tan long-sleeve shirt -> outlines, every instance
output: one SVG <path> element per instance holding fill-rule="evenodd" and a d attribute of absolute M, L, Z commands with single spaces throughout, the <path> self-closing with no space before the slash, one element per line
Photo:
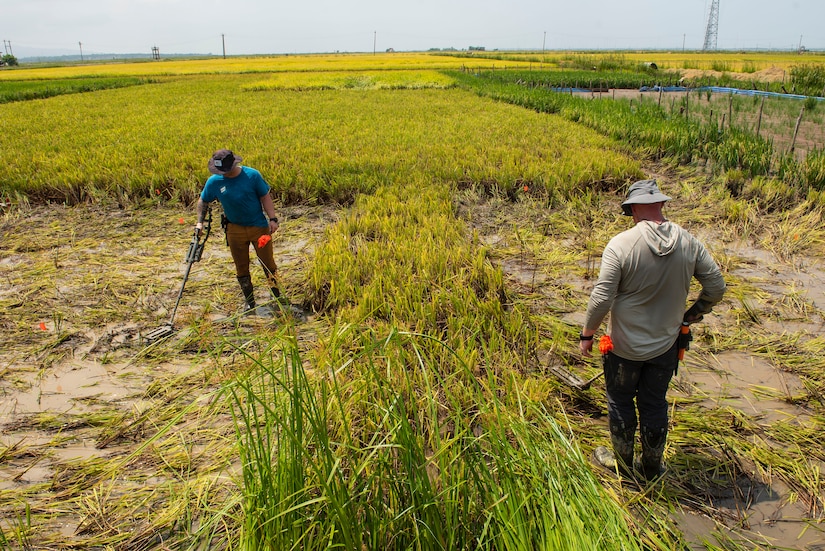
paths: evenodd
<path fill-rule="evenodd" d="M 722 299 L 726 287 L 720 269 L 700 241 L 674 222 L 666 221 L 660 224 L 643 220 L 635 226 L 611 239 L 603 253 L 599 277 L 590 297 L 583 327 L 595 331 L 610 312 L 609 332 L 613 341 L 615 354 L 625 359 L 641 361 L 652 359 L 666 352 L 674 344 L 684 314 L 692 277 L 696 278 L 702 286 L 700 298 L 706 306 L 705 314 Z"/>

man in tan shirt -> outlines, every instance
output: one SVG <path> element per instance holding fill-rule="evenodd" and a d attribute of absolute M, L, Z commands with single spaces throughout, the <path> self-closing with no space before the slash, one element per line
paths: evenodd
<path fill-rule="evenodd" d="M 597 448 L 595 455 L 603 464 L 629 474 L 633 466 L 635 431 L 639 424 L 642 448 L 640 473 L 650 480 L 663 472 L 662 459 L 668 428 L 667 388 L 678 364 L 677 338 L 683 321 L 689 323 L 701 320 L 724 295 L 725 285 L 720 269 L 702 244 L 687 231 L 664 217 L 662 210 L 669 197 L 661 193 L 655 180 L 642 180 L 631 185 L 622 206 L 623 214 L 633 217 L 635 225 L 611 239 L 603 252 L 599 277 L 590 297 L 580 341 L 580 352 L 590 356 L 594 334 L 610 312 L 608 332 L 614 348 L 604 356 L 604 365 L 609 423 L 612 451 Z M 700 296 L 686 312 L 685 307 L 692 278 L 696 278 L 703 287 Z"/>

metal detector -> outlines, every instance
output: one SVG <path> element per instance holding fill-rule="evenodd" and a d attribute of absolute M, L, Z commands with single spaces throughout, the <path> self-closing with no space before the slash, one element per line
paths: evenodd
<path fill-rule="evenodd" d="M 586 390 L 598 379 L 603 376 L 604 372 L 602 371 L 591 378 L 586 380 L 581 379 L 579 376 L 560 366 L 550 364 L 547 369 L 552 373 L 567 386 L 580 390 Z"/>
<path fill-rule="evenodd" d="M 211 206 L 207 204 L 202 230 L 195 229 L 185 258 L 186 266 L 183 281 L 178 294 L 177 299 L 169 320 L 166 324 L 155 329 L 146 334 L 144 338 L 151 343 L 152 342 L 170 336 L 174 333 L 174 329 L 173 322 L 179 305 L 193 264 L 201 259 L 204 248 L 211 231 L 212 221 L 212 217 Z"/>

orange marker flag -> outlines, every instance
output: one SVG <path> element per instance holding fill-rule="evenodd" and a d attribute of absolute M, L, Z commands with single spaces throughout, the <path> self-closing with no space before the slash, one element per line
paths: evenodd
<path fill-rule="evenodd" d="M 271 236 L 268 234 L 263 234 L 258 240 L 257 245 L 259 249 L 265 247 L 271 240 Z"/>
<path fill-rule="evenodd" d="M 611 337 L 608 335 L 603 335 L 599 341 L 599 350 L 603 356 L 613 350 L 613 345 Z"/>

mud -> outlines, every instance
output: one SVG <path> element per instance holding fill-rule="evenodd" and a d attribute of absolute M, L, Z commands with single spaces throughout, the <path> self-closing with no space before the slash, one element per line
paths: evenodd
<path fill-rule="evenodd" d="M 116 419 L 136 419 L 156 405 L 157 384 L 201 373 L 186 347 L 173 356 L 147 354 L 142 335 L 166 321 L 179 289 L 188 228 L 165 225 L 136 229 L 132 242 L 156 242 L 135 252 L 134 245 L 88 239 L 81 228 L 60 239 L 44 230 L 14 244 L 2 243 L 0 299 L 7 308 L 0 315 L 0 328 L 5 334 L 0 352 L 0 490 L 46 496 L 81 465 L 122 457 L 132 450 L 142 427 L 126 424 L 119 434 L 106 429 Z M 719 537 L 755 543 L 747 548 L 822 549 L 821 511 L 778 477 L 764 479 L 753 466 L 742 464 L 733 478 L 695 481 L 691 487 L 681 479 L 673 490 L 683 496 L 674 516 L 695 550 Z M 806 405 L 812 399 L 805 380 L 780 358 L 736 350 L 712 354 L 699 339 L 673 386 L 672 398 L 708 411 L 732 408 L 767 428 L 780 421 L 808 427 L 815 415 Z M 537 251 L 518 243 L 513 229 L 517 224 L 538 226 L 546 211 L 539 205 L 516 205 L 475 197 L 459 208 L 506 277 L 508 289 L 527 303 L 534 314 L 552 315 L 577 328 L 582 323 L 583 305 L 599 268 L 595 252 L 579 269 L 550 270 Z M 735 260 L 732 274 L 765 294 L 760 301 L 782 311 L 782 316 L 762 315 L 757 331 L 781 337 L 785 332 L 821 333 L 825 303 L 823 262 L 816 256 L 782 258 L 749 243 L 725 243 L 711 233 L 702 237 Z M 234 285 L 229 257 L 218 230 L 190 278 L 179 313 L 180 327 L 202 318 L 214 320 L 237 312 L 241 299 Z M 301 273 L 327 225 L 336 219 L 337 212 L 321 209 L 297 208 L 281 212 L 283 223 L 275 254 L 288 292 L 301 280 Z M 79 207 L 73 215 L 108 232 L 106 220 L 127 220 L 129 215 L 94 212 Z M 36 209 L 18 224 L 45 228 L 55 213 Z M 592 412 L 604 411 L 599 381 L 580 405 Z M 59 532 L 71 538 L 81 529 L 83 519 L 67 514 L 62 517 Z M 732 320 L 730 305 L 706 320 L 716 330 Z M 674 443 L 667 454 L 676 462 L 693 454 L 688 443 Z M 544 235 L 535 248 L 564 248 L 572 245 Z M 142 267 L 118 261 L 120 253 L 140 257 Z M 161 209 L 157 215 L 176 220 L 180 213 Z M 592 422 L 604 430 L 604 419 L 594 412 Z M 208 457 L 208 450 L 193 450 L 198 457 Z M 726 462 L 721 450 L 710 456 Z M 14 223 L 6 222 L 6 231 L 14 231 Z M 261 324 L 260 320 L 245 320 L 238 323 Z"/>
<path fill-rule="evenodd" d="M 669 493 L 679 496 L 679 505 L 672 514 L 691 549 L 728 548 L 732 541 L 747 548 L 825 550 L 825 527 L 821 524 L 823 495 L 805 496 L 777 475 L 763 475 L 763 470 L 739 458 L 730 471 L 715 467 L 732 464 L 729 450 L 698 448 L 691 441 L 674 441 L 668 447 L 672 470 L 662 483 Z M 697 326 L 698 338 L 668 393 L 673 403 L 672 422 L 679 424 L 681 408 L 690 408 L 691 415 L 717 411 L 738 412 L 762 433 L 753 437 L 765 440 L 767 447 L 781 454 L 784 447 L 767 436 L 771 428 L 780 422 L 806 432 L 819 425 L 821 412 L 816 382 L 804 379 L 796 365 L 786 363 L 780 350 L 773 354 L 751 351 L 749 344 L 713 354 L 702 341 L 703 326 Z M 533 233 L 534 242 L 526 246 L 516 230 L 528 235 L 546 226 L 551 213 L 529 200 L 514 205 L 498 199 L 470 196 L 461 201 L 458 209 L 491 252 L 492 262 L 502 270 L 510 288 L 520 293 L 530 310 L 537 315 L 549 310 L 577 331 L 582 325 L 586 300 L 598 274 L 598 251 L 575 270 L 555 268 L 541 255 L 573 245 Z M 712 249 L 726 255 L 733 270 L 726 277 L 740 285 L 756 288 L 759 295 L 748 299 L 754 340 L 767 337 L 781 343 L 786 335 L 803 335 L 803 340 L 817 337 L 825 326 L 825 266 L 818 255 L 777 255 L 748 240 L 730 242 L 710 228 L 702 228 L 700 238 Z M 726 325 L 734 325 L 739 293 L 733 292 L 703 324 L 721 333 Z M 592 394 L 578 397 L 602 407 L 600 414 L 587 407 L 598 430 L 607 435 L 602 384 L 596 383 Z M 812 457 L 805 469 L 822 469 L 825 465 Z M 631 492 L 656 491 L 642 486 L 631 485 Z M 671 178 L 665 171 L 655 176 L 667 183 Z M 717 472 L 715 476 L 700 475 L 699 471 Z"/>
<path fill-rule="evenodd" d="M 796 498 L 796 492 L 776 476 L 764 484 L 756 474 L 757 469 L 751 465 L 743 465 L 741 475 L 734 480 L 722 478 L 711 484 L 688 485 L 697 503 L 690 503 L 692 511 L 677 514 L 682 530 L 689 535 L 695 549 L 705 549 L 701 542 L 714 540 L 714 534 L 720 533 L 734 540 L 749 539 L 763 546 L 796 549 L 817 549 L 825 540 L 825 531 L 813 521 L 809 505 Z M 740 352 L 726 352 L 712 357 L 709 363 L 701 365 L 691 362 L 682 367 L 671 395 L 691 400 L 698 399 L 700 408 L 737 410 L 766 429 L 778 421 L 804 427 L 811 422 L 812 411 L 794 404 L 797 398 L 806 394 L 802 379 L 794 374 L 781 370 L 764 359 Z M 719 462 L 725 462 L 729 459 L 720 455 Z M 678 423 L 678 410 L 675 414 Z"/>
<path fill-rule="evenodd" d="M 144 415 L 165 402 L 200 400 L 216 387 L 207 382 L 197 361 L 198 337 L 184 329 L 192 323 L 228 317 L 233 321 L 210 326 L 210 331 L 224 332 L 229 339 L 249 339 L 256 329 L 278 321 L 238 316 L 242 302 L 220 227 L 214 227 L 202 261 L 193 266 L 182 298 L 169 346 L 152 344 L 143 337 L 167 321 L 182 283 L 185 253 L 192 234 L 186 219 L 194 219 L 193 213 L 161 205 L 147 211 L 128 212 L 98 207 L 39 207 L 1 221 L 4 238 L 0 245 L 0 299 L 4 307 L 0 313 L 0 490 L 0 516 L 13 523 L 20 520 L 21 503 L 12 498 L 23 495 L 32 506 L 48 509 L 50 500 L 76 486 L 81 488 L 95 480 L 103 465 L 113 465 L 134 451 L 136 443 L 155 430 Z M 283 225 L 273 241 L 285 291 L 291 292 L 327 225 L 338 217 L 335 208 L 292 207 L 278 210 Z M 50 530 L 77 541 L 84 521 L 74 504 L 65 508 Z M 201 381 L 202 396 L 187 396 L 183 389 L 192 379 Z M 194 444 L 188 454 L 206 460 L 210 453 Z M 260 297 L 264 295 L 263 274 L 254 274 Z M 168 482 L 162 474 L 157 483 L 161 486 Z"/>

